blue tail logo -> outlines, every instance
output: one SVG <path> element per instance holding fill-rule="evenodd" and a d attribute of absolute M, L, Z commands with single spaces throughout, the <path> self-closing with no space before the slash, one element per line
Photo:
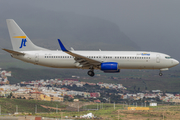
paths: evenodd
<path fill-rule="evenodd" d="M 26 39 L 22 39 L 21 46 L 18 48 L 22 48 L 24 46 L 25 48 L 27 40 Z"/>

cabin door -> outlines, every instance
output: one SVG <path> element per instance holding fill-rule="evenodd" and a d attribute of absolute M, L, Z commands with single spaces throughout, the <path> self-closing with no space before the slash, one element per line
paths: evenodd
<path fill-rule="evenodd" d="M 37 52 L 35 55 L 35 62 L 38 63 L 39 61 L 39 54 Z"/>
<path fill-rule="evenodd" d="M 160 63 L 160 55 L 158 53 L 156 56 L 156 62 L 159 63 Z"/>

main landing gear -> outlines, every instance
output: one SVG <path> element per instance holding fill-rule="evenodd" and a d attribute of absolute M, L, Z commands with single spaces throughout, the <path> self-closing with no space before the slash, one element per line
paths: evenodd
<path fill-rule="evenodd" d="M 92 77 L 95 75 L 94 70 L 92 69 L 90 70 L 89 70 L 87 74 Z"/>

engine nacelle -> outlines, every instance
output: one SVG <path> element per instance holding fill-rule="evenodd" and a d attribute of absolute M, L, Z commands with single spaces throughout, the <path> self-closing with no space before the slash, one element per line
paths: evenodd
<path fill-rule="evenodd" d="M 106 73 L 116 73 L 121 71 L 118 69 L 118 63 L 114 62 L 104 62 L 106 63 L 101 63 L 101 70 L 105 72 Z"/>

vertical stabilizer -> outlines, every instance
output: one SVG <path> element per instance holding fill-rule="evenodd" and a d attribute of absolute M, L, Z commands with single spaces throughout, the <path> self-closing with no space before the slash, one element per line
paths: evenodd
<path fill-rule="evenodd" d="M 42 48 L 35 45 L 34 45 L 24 32 L 22 30 L 13 19 L 8 19 L 6 20 L 8 28 L 11 41 L 12 45 L 14 51 L 26 51 L 41 50 L 48 50 L 43 48 Z"/>

